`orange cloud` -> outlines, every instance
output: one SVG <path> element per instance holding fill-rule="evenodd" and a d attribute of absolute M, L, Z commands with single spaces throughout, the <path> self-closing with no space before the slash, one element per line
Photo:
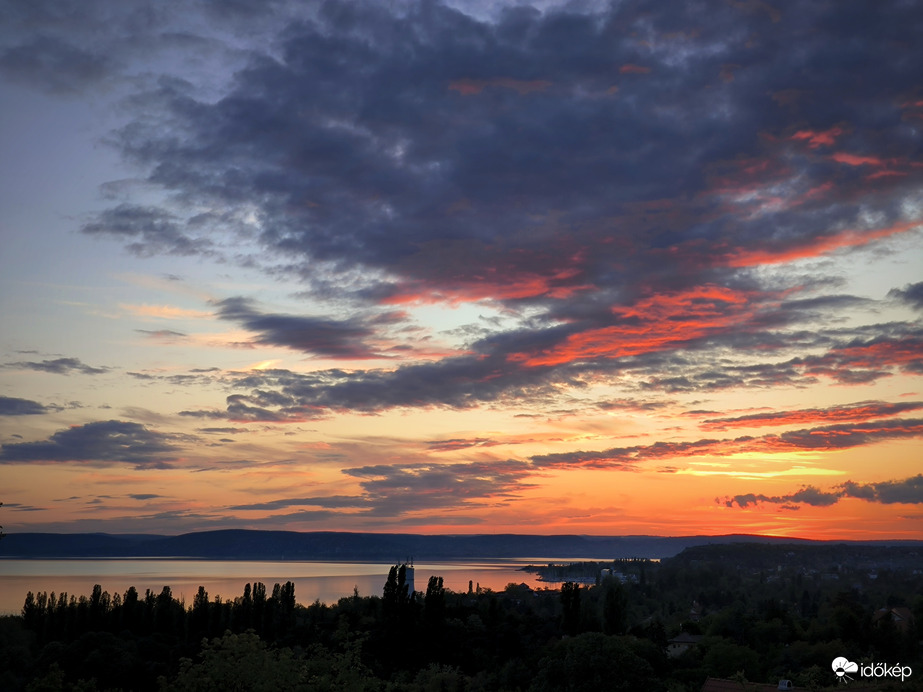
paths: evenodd
<path fill-rule="evenodd" d="M 530 273 L 522 273 L 517 277 L 501 282 L 500 277 L 501 269 L 491 267 L 482 272 L 486 275 L 495 275 L 495 282 L 484 276 L 483 280 L 467 281 L 459 281 L 454 287 L 444 281 L 438 289 L 432 288 L 422 282 L 416 282 L 412 285 L 403 286 L 402 290 L 379 301 L 384 305 L 445 303 L 454 304 L 487 300 L 508 300 L 539 297 L 546 297 L 558 299 L 568 298 L 576 293 L 594 288 L 588 284 L 573 285 L 565 282 L 577 274 L 577 269 L 562 269 L 547 275 L 541 275 Z"/>
<path fill-rule="evenodd" d="M 817 428 L 809 428 L 758 437 L 744 436 L 733 439 L 706 439 L 678 442 L 659 442 L 649 445 L 615 448 L 599 451 L 576 451 L 533 456 L 530 461 L 538 468 L 618 468 L 632 471 L 639 462 L 692 457 L 726 457 L 743 454 L 766 454 L 841 450 L 870 445 L 889 440 L 923 437 L 923 419 L 870 420 L 863 424 L 844 423 Z"/>
<path fill-rule="evenodd" d="M 883 364 L 891 364 L 900 365 L 914 363 L 923 360 L 923 352 L 920 340 L 912 337 L 906 337 L 902 339 L 881 341 L 859 346 L 851 346 L 835 350 L 836 355 L 842 358 L 848 359 L 851 367 L 859 367 L 870 368 L 879 367 Z"/>
<path fill-rule="evenodd" d="M 891 226 L 877 229 L 845 230 L 833 235 L 820 237 L 802 245 L 778 250 L 741 250 L 728 254 L 727 266 L 736 267 L 746 267 L 767 264 L 777 264 L 812 257 L 820 256 L 839 249 L 864 245 L 875 240 L 911 230 L 923 225 L 923 221 L 915 220 L 895 224 Z"/>
<path fill-rule="evenodd" d="M 120 303 L 119 307 L 133 315 L 143 317 L 151 317 L 165 319 L 177 319 L 210 317 L 211 313 L 203 311 L 182 308 L 166 305 L 144 305 L 124 304 Z"/>
<path fill-rule="evenodd" d="M 528 366 L 549 366 L 587 359 L 628 357 L 659 350 L 745 322 L 752 316 L 752 311 L 746 310 L 749 294 L 713 285 L 705 285 L 676 293 L 655 295 L 640 301 L 630 307 L 615 307 L 612 311 L 619 319 L 618 324 L 573 334 L 554 348 L 535 353 L 519 353 L 508 356 L 510 361 L 523 363 Z"/>
<path fill-rule="evenodd" d="M 888 416 L 895 416 L 906 411 L 911 411 L 923 408 L 923 402 L 907 402 L 896 404 L 890 404 L 883 402 L 863 402 L 850 405 L 839 406 L 823 409 L 806 409 L 752 414 L 738 417 L 711 419 L 705 421 L 699 426 L 708 430 L 723 430 L 736 427 L 756 427 L 786 425 L 806 425 L 816 423 L 832 423 L 852 421 L 860 422 Z"/>
<path fill-rule="evenodd" d="M 792 135 L 790 139 L 795 140 L 807 140 L 809 147 L 813 149 L 822 146 L 829 146 L 835 143 L 836 138 L 843 134 L 844 130 L 840 126 L 836 126 L 827 130 L 823 131 L 801 130 Z"/>

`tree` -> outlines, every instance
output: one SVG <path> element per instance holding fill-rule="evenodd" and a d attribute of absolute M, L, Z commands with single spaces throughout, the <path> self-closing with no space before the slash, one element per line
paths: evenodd
<path fill-rule="evenodd" d="M 649 662 L 640 654 L 647 651 L 632 637 L 607 636 L 596 631 L 561 640 L 551 647 L 540 661 L 530 689 L 534 692 L 596 692 L 600 690 L 619 692 L 633 690 L 644 690 L 651 692 L 663 689 L 663 685 Z"/>
<path fill-rule="evenodd" d="M 562 585 L 560 597 L 563 610 L 562 623 L 562 627 L 565 633 L 573 635 L 577 633 L 580 621 L 580 588 L 579 584 L 572 582 L 566 582 Z"/>
<path fill-rule="evenodd" d="M 623 634 L 627 628 L 628 616 L 628 597 L 620 582 L 616 579 L 610 577 L 605 580 L 603 587 L 605 589 L 602 606 L 602 617 L 603 631 L 607 634 Z"/>
<path fill-rule="evenodd" d="M 441 624 L 444 620 L 445 614 L 445 590 L 442 577 L 430 576 L 424 598 L 424 615 L 426 622 L 433 626 Z"/>
<path fill-rule="evenodd" d="M 165 691 L 216 692 L 227 690 L 250 690 L 254 692 L 270 692 L 309 689 L 303 664 L 289 649 L 272 650 L 253 632 L 238 634 L 227 632 L 222 637 L 213 639 L 205 643 L 198 662 L 188 659 L 182 659 L 178 675 L 171 681 L 161 680 L 161 689 Z"/>

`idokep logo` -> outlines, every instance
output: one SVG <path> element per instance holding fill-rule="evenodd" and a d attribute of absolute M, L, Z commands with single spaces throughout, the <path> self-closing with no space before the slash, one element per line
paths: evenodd
<path fill-rule="evenodd" d="M 839 680 L 843 682 L 854 679 L 847 674 L 849 673 L 856 673 L 859 668 L 858 664 L 850 661 L 844 657 L 836 657 L 832 663 L 832 668 Z"/>
<path fill-rule="evenodd" d="M 833 660 L 831 666 L 839 681 L 845 683 L 855 679 L 848 674 L 858 674 L 863 678 L 889 678 L 900 679 L 902 682 L 912 674 L 910 666 L 892 665 L 885 663 L 872 663 L 860 665 L 843 657 L 838 657 Z"/>

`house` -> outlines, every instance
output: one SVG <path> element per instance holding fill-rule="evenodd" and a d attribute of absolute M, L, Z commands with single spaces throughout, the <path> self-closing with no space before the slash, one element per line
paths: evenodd
<path fill-rule="evenodd" d="M 895 607 L 893 608 L 882 608 L 877 610 L 873 618 L 873 623 L 877 626 L 882 626 L 884 622 L 889 620 L 900 633 L 906 633 L 908 629 L 913 623 L 913 617 L 909 608 L 905 607 Z"/>
<path fill-rule="evenodd" d="M 679 635 L 669 640 L 667 648 L 667 656 L 670 658 L 675 658 L 680 656 L 697 644 L 703 639 L 703 635 L 694 635 L 682 631 Z"/>

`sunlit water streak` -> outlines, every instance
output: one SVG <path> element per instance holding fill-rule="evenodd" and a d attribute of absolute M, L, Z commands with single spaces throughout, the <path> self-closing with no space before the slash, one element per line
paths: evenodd
<path fill-rule="evenodd" d="M 165 585 L 170 587 L 174 596 L 190 605 L 199 586 L 204 586 L 211 600 L 218 596 L 227 601 L 241 595 L 246 583 L 263 582 L 270 592 L 275 583 L 294 582 L 297 602 L 307 605 L 317 600 L 329 604 L 352 594 L 355 587 L 360 596 L 381 595 L 391 563 L 296 561 L 224 561 L 153 559 L 0 559 L 0 614 L 20 613 L 27 591 L 89 596 L 96 583 L 111 594 L 123 594 L 133 585 L 142 597 L 148 588 L 157 595 Z M 429 576 L 443 576 L 445 587 L 458 592 L 467 591 L 470 579 L 474 586 L 500 591 L 509 583 L 524 583 L 534 588 L 553 587 L 557 584 L 538 581 L 534 573 L 519 571 L 524 565 L 573 562 L 577 559 L 543 558 L 471 559 L 463 561 L 417 562 L 415 566 L 414 586 L 416 591 L 425 591 Z"/>

